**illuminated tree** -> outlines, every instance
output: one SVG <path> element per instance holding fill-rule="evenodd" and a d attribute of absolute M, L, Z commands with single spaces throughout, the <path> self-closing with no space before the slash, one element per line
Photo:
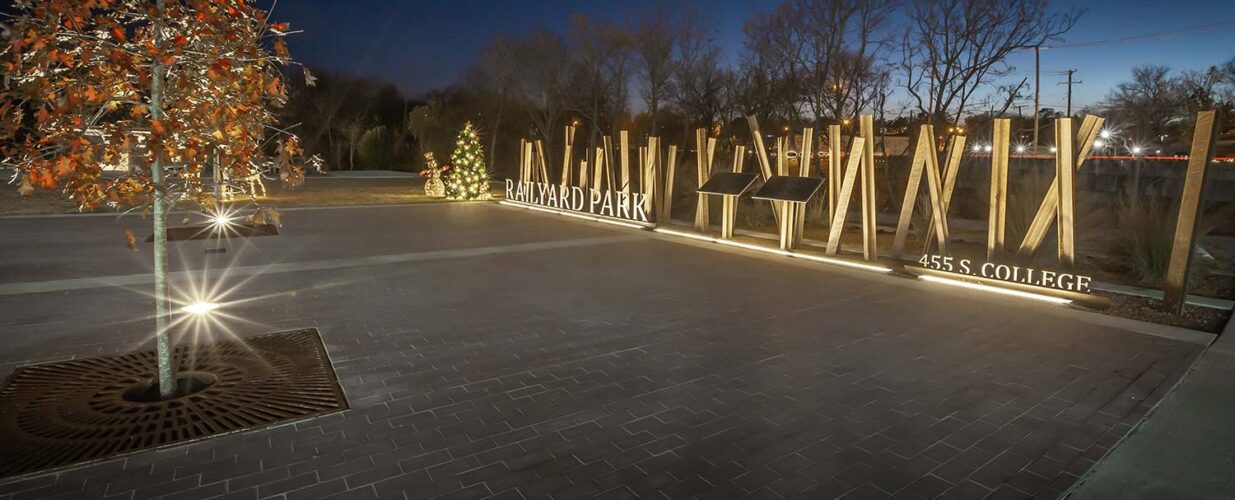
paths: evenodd
<path fill-rule="evenodd" d="M 451 159 L 450 172 L 446 179 L 446 197 L 453 199 L 471 200 L 480 199 L 488 199 L 490 195 L 490 178 L 485 166 L 483 151 L 480 145 L 477 133 L 469 120 L 459 135 Z"/>
<path fill-rule="evenodd" d="M 159 386 L 163 398 L 176 395 L 169 332 L 172 297 L 167 296 L 166 214 L 177 206 L 196 207 L 209 212 L 219 209 L 213 191 L 202 187 L 201 171 L 217 167 L 223 179 L 243 180 L 264 162 L 264 148 L 277 150 L 275 165 L 283 182 L 295 185 L 303 181 L 298 139 L 275 128 L 272 110 L 287 100 L 281 67 L 291 63 L 284 37 L 289 32 L 287 24 L 266 24 L 266 13 L 243 0 L 20 0 L 1 55 L 7 82 L 0 99 L 5 158 L 17 171 L 19 191 L 28 196 L 35 187 L 64 192 L 84 210 L 102 206 L 114 209 L 135 209 L 152 215 Z M 130 170 L 119 177 L 102 177 L 103 167 L 120 163 L 127 157 Z M 279 223 L 279 213 L 259 206 L 253 220 Z M 128 232 L 129 246 L 136 248 L 136 238 Z"/>

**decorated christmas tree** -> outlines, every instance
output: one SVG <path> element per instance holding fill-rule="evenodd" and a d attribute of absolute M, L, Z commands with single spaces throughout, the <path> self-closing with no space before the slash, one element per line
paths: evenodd
<path fill-rule="evenodd" d="M 467 122 L 464 129 L 459 134 L 454 152 L 452 153 L 450 171 L 446 179 L 446 194 L 447 198 L 465 200 L 488 199 L 490 195 L 489 175 L 484 164 L 484 158 L 476 130 L 471 123 Z"/>

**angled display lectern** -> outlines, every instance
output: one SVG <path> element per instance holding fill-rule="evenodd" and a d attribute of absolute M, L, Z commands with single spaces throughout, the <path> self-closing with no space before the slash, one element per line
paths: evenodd
<path fill-rule="evenodd" d="M 757 177 L 755 173 L 729 172 L 721 172 L 713 175 L 698 189 L 698 193 L 705 194 L 718 195 L 722 197 L 722 220 L 721 239 L 732 239 L 734 231 L 737 207 L 739 198 L 752 186 Z"/>
<path fill-rule="evenodd" d="M 805 204 L 817 194 L 824 182 L 824 178 L 791 176 L 773 176 L 754 194 L 753 198 L 773 201 L 781 206 L 780 231 L 780 249 L 785 250 L 790 250 L 799 246 L 802 240 L 802 227 L 800 223 L 805 217 Z"/>

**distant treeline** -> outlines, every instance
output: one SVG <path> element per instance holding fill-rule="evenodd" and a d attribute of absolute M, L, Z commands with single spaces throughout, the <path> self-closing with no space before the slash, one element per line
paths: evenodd
<path fill-rule="evenodd" d="M 457 132 L 469 119 L 480 129 L 492 171 L 506 175 L 514 168 L 519 138 L 544 140 L 549 151 L 560 151 L 564 125 L 577 124 L 576 146 L 590 148 L 600 145 L 602 137 L 627 129 L 636 141 L 653 134 L 689 149 L 695 127 L 706 127 L 721 139 L 721 150 L 750 140 L 743 116 L 757 115 L 767 133 L 784 134 L 812 125 L 819 134 L 831 123 L 850 128 L 859 114 L 873 114 L 880 134 L 905 135 L 917 124 L 934 123 L 937 129 L 969 134 L 973 143 L 989 136 L 991 118 L 1013 117 L 1014 143 L 1030 142 L 1034 123 L 1029 79 L 1012 80 L 1009 54 L 1056 40 L 1071 29 L 1082 12 L 1049 10 L 1046 2 L 1017 0 L 789 0 L 749 19 L 744 27 L 745 46 L 739 55 L 724 54 L 713 39 L 715 32 L 692 7 L 647 9 L 623 24 L 599 23 L 577 14 L 562 33 L 539 28 L 522 37 L 494 36 L 461 83 L 411 99 L 401 95 L 395 87 L 345 75 L 320 73 L 316 87 L 295 87 L 285 119 L 296 125 L 308 152 L 320 154 L 330 169 L 392 168 L 419 169 L 423 151 L 431 151 L 447 162 Z M 1120 149 L 1175 150 L 1187 141 L 1196 110 L 1222 109 L 1222 131 L 1231 131 L 1235 98 L 1235 57 L 1204 71 L 1174 72 L 1164 66 L 1139 66 L 1098 105 L 1072 112 L 1075 117 L 1088 112 L 1106 117 Z M 1068 110 L 1041 108 L 1039 145 L 1050 146 L 1053 120 Z M 553 154 L 547 159 L 556 171 L 561 155 Z"/>

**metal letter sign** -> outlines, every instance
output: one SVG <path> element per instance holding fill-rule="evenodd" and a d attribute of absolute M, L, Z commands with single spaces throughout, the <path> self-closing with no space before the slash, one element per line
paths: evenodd
<path fill-rule="evenodd" d="M 631 200 L 625 200 L 626 194 L 616 190 L 607 190 L 587 189 L 576 186 L 562 186 L 545 182 L 519 181 L 507 178 L 505 190 L 506 200 L 526 204 L 543 206 L 564 211 L 584 212 L 589 214 L 644 223 L 650 223 L 646 207 L 643 193 L 634 193 Z"/>

